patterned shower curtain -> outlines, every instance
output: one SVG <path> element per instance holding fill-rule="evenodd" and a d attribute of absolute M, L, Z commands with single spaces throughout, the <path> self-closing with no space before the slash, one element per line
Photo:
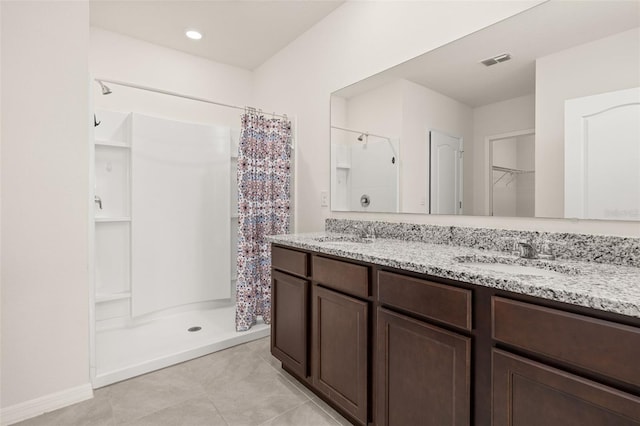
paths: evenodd
<path fill-rule="evenodd" d="M 265 235 L 284 234 L 289 232 L 290 205 L 290 192 L 291 122 L 285 119 L 267 118 L 251 110 L 242 115 L 242 127 L 239 148 L 237 176 L 238 180 L 238 201 L 239 217 L 238 240 L 238 274 L 236 296 L 236 331 L 246 331 L 255 323 L 258 316 L 262 316 L 265 323 L 269 324 L 271 317 L 271 283 L 270 270 L 271 258 L 270 245 L 265 239 Z"/>

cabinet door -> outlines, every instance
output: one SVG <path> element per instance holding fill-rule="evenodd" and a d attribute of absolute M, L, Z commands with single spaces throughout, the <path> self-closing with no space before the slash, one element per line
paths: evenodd
<path fill-rule="evenodd" d="M 378 309 L 377 340 L 378 379 L 377 384 L 378 411 L 377 424 L 381 426 L 426 425 L 441 426 L 470 424 L 470 358 L 471 342 L 469 338 L 381 308 Z"/>
<path fill-rule="evenodd" d="M 291 370 L 303 378 L 308 376 L 308 294 L 309 282 L 277 271 L 272 271 L 272 315 L 271 338 L 271 353 Z"/>
<path fill-rule="evenodd" d="M 368 303 L 315 285 L 312 290 L 313 310 L 313 380 L 314 386 L 355 418 L 365 424 L 367 423 L 367 378 L 368 366 L 367 359 Z"/>
<path fill-rule="evenodd" d="M 517 426 L 552 425 L 575 426 L 640 426 L 640 398 L 631 395 L 563 371 L 494 348 L 492 355 L 493 363 L 493 426 Z"/>

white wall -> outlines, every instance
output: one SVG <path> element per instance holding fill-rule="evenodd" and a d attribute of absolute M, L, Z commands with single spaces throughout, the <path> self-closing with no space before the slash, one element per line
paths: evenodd
<path fill-rule="evenodd" d="M 251 72 L 184 53 L 104 30 L 91 27 L 91 46 L 89 60 L 90 71 L 93 77 L 123 81 L 212 100 L 223 103 L 240 106 L 249 105 L 251 98 Z M 97 108 L 120 111 L 134 111 L 150 115 L 184 121 L 228 125 L 237 129 L 240 125 L 240 115 L 243 111 L 139 90 L 111 84 L 112 94 L 103 96 L 97 83 L 92 83 L 94 103 Z"/>
<path fill-rule="evenodd" d="M 89 118 L 88 90 L 89 10 L 87 2 L 17 2 L 3 1 L 0 6 L 2 10 L 2 166 L 2 318 L 1 402 L 3 422 L 19 414 L 19 404 L 72 389 L 71 401 L 92 396 L 89 381 L 88 245 L 89 173 L 88 128 Z"/>
<path fill-rule="evenodd" d="M 580 97 L 640 86 L 640 29 L 634 29 L 540 58 L 536 61 L 536 160 L 537 168 L 544 167 L 545 173 L 536 173 L 536 216 L 559 217 L 564 215 L 564 162 L 564 112 L 565 100 Z M 640 236 L 640 225 L 628 228 Z"/>
<path fill-rule="evenodd" d="M 433 130 L 455 137 L 462 137 L 464 150 L 463 171 L 463 211 L 467 212 L 472 203 L 471 190 L 473 163 L 467 160 L 473 159 L 472 126 L 472 111 L 470 107 L 431 89 L 405 80 L 402 114 L 404 118 L 401 136 L 402 162 L 402 211 L 410 213 L 419 213 L 428 211 L 428 194 L 430 167 L 428 132 Z"/>
<path fill-rule="evenodd" d="M 362 132 L 368 132 L 392 138 L 396 138 L 399 136 L 403 119 L 402 111 L 403 91 L 403 80 L 397 80 L 375 89 L 367 91 L 347 99 L 346 121 L 345 127 Z M 352 133 L 354 139 L 358 137 L 356 133 Z"/>
<path fill-rule="evenodd" d="M 297 116 L 297 231 L 322 230 L 325 217 L 361 217 L 411 221 L 452 223 L 451 218 L 444 216 L 391 215 L 331 213 L 328 207 L 320 208 L 319 193 L 330 188 L 329 118 L 330 93 L 378 72 L 440 46 L 534 5 L 540 1 L 479 2 L 469 1 L 431 1 L 427 2 L 347 2 L 267 61 L 254 72 L 255 104 L 278 111 L 294 111 Z M 483 223 L 484 219 L 456 218 L 457 223 L 469 219 Z"/>

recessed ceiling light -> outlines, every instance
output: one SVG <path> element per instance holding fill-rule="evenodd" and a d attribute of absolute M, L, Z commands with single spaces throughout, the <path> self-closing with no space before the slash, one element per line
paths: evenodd
<path fill-rule="evenodd" d="M 185 35 L 189 38 L 195 40 L 200 40 L 203 36 L 201 32 L 194 30 L 190 29 L 185 31 Z"/>

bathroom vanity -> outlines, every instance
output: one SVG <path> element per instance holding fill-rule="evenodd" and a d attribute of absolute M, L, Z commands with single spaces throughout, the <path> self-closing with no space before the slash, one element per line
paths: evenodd
<path fill-rule="evenodd" d="M 565 260 L 541 261 L 518 259 L 508 254 L 471 247 L 379 238 L 373 243 L 354 242 L 338 233 L 272 236 L 272 354 L 281 361 L 284 369 L 356 424 L 395 425 L 640 425 L 640 267 Z M 493 264 L 502 263 L 517 272 L 487 269 Z"/>

